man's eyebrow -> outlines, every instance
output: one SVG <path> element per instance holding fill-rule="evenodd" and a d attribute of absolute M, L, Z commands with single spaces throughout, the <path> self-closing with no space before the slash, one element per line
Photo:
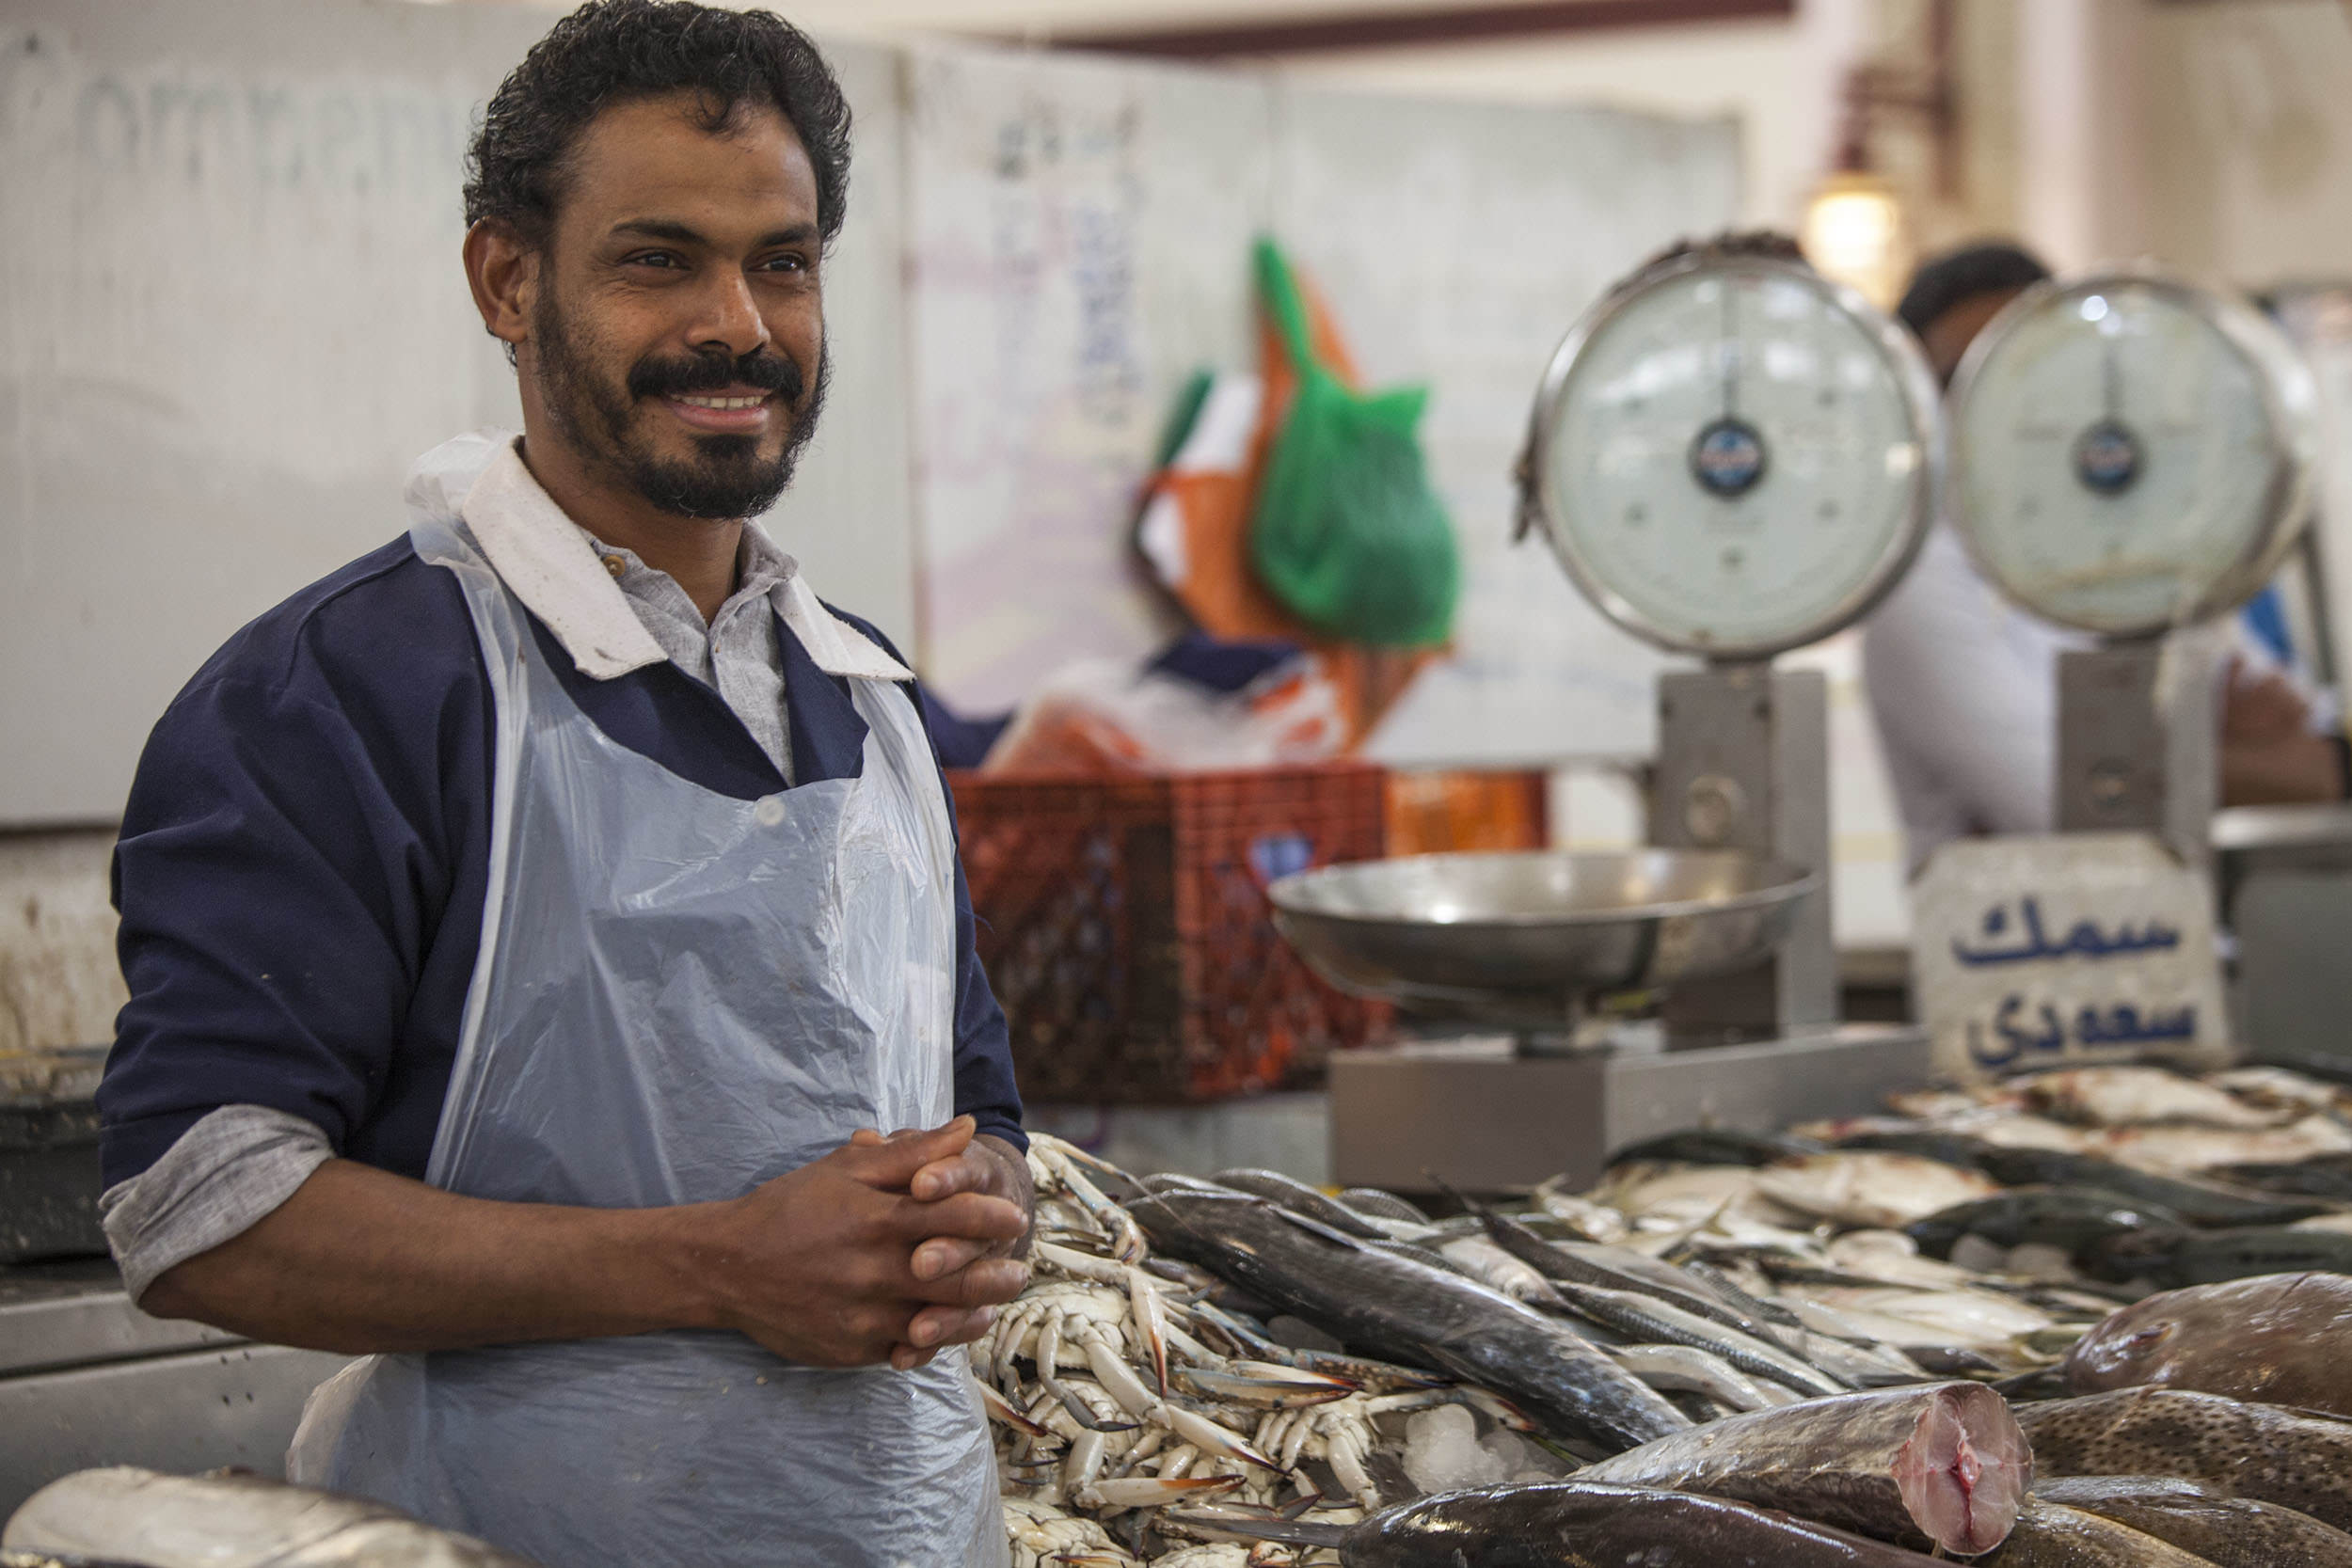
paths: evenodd
<path fill-rule="evenodd" d="M 700 232 L 685 223 L 675 220 L 646 218 L 629 220 L 615 225 L 611 232 L 615 235 L 631 235 L 690 245 L 701 245 L 708 243 Z"/>
<path fill-rule="evenodd" d="M 625 221 L 614 226 L 611 232 L 617 236 L 626 235 L 707 247 L 710 242 L 701 232 L 686 223 L 672 219 L 642 218 Z M 818 239 L 819 230 L 817 225 L 805 222 L 769 231 L 756 241 L 754 249 L 766 249 L 781 245 L 804 245 Z"/>

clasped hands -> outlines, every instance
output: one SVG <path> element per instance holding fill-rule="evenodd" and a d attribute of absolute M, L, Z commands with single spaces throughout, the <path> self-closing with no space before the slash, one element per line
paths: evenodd
<path fill-rule="evenodd" d="M 970 1342 L 989 1331 L 997 1307 L 1015 1298 L 1027 1282 L 1025 1250 L 1032 1197 L 1026 1161 L 1003 1140 L 976 1136 L 972 1117 L 961 1117 L 940 1128 L 883 1133 L 861 1129 L 841 1148 L 720 1208 L 711 1269 L 720 1288 L 719 1320 L 791 1361 L 836 1368 L 887 1363 L 902 1370 L 923 1365 L 946 1346 Z"/>

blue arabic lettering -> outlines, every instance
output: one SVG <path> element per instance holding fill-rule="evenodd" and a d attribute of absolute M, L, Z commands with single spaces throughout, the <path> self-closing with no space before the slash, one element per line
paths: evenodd
<path fill-rule="evenodd" d="M 2139 931 L 2125 923 L 2108 936 L 2090 918 L 2076 922 L 2059 941 L 2053 942 L 2045 932 L 2038 898 L 2030 895 L 2019 901 L 2026 939 L 2019 946 L 1969 948 L 1956 938 L 1951 944 L 1955 958 L 1964 966 L 1980 967 L 2078 956 L 2091 959 L 2136 953 L 2169 950 L 2179 946 L 2181 932 L 2153 918 Z M 1984 939 L 2000 939 L 2009 927 L 2009 912 L 1997 904 L 1985 911 L 1980 924 Z"/>

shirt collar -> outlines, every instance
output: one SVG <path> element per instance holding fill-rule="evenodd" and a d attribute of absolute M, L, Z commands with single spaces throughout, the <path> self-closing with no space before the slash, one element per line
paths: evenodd
<path fill-rule="evenodd" d="M 585 534 L 537 483 L 512 440 L 506 441 L 467 494 L 459 512 L 488 562 L 512 592 L 552 633 L 585 676 L 603 681 L 667 661 L 669 657 L 640 620 Z M 768 592 L 774 611 L 827 674 L 903 682 L 914 678 L 905 667 L 824 607 L 790 558 L 754 523 L 746 525 L 743 565 L 779 576 Z"/>

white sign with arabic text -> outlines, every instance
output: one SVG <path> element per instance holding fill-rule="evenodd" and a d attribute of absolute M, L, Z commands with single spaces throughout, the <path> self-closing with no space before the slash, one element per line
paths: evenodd
<path fill-rule="evenodd" d="M 2227 1065 L 2230 1046 L 2209 885 L 2150 835 L 2125 833 L 1985 838 L 1955 842 L 1940 848 L 1913 888 L 1913 977 L 1919 1016 L 1931 1032 L 1938 1077 L 1961 1082 L 2068 1063 L 2161 1057 L 2193 1065 Z"/>

